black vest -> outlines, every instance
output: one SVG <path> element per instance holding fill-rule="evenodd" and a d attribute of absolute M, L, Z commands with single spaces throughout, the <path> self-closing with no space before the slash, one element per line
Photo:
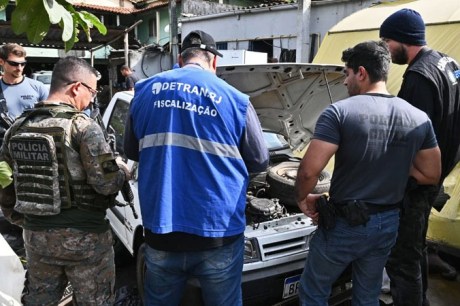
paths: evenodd
<path fill-rule="evenodd" d="M 420 57 L 414 63 L 408 67 L 407 71 L 411 71 L 419 73 L 431 82 L 436 90 L 436 98 L 433 102 L 434 108 L 434 114 L 431 118 L 442 156 L 442 170 L 441 181 L 448 175 L 460 160 L 460 69 L 458 63 L 450 57 L 444 54 L 434 50 L 424 50 Z"/>

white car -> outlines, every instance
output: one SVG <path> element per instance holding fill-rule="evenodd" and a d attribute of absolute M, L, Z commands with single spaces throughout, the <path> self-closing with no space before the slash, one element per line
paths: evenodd
<path fill-rule="evenodd" d="M 302 150 L 308 143 L 312 135 L 317 118 L 324 108 L 328 105 L 347 96 L 346 88 L 343 84 L 343 66 L 295 64 L 274 64 L 227 66 L 218 67 L 217 75 L 241 91 L 249 95 L 259 117 L 270 151 L 271 163 L 266 173 L 252 174 L 247 194 L 247 224 L 245 232 L 245 246 L 242 289 L 244 305 L 278 305 L 291 303 L 297 299 L 299 281 L 309 249 L 309 241 L 316 228 L 308 217 L 299 211 L 293 197 L 294 182 L 300 159 L 293 156 L 293 149 Z M 120 194 L 117 198 L 117 206 L 108 211 L 108 217 L 116 237 L 132 256 L 137 256 L 137 281 L 142 295 L 145 266 L 143 252 L 138 251 L 143 248 L 144 238 L 137 188 L 136 163 L 132 161 L 127 161 L 135 175 L 130 184 L 135 198 L 132 209 Z M 133 92 L 120 92 L 115 94 L 104 113 L 103 121 L 116 146 L 116 150 L 123 156 L 123 133 Z M 350 297 L 351 277 L 348 270 L 337 282 L 330 299 L 330 305 L 337 305 Z M 199 281 L 191 279 L 184 298 L 186 305 L 202 305 Z M 327 191 L 330 181 L 330 173 L 324 172 L 316 188 L 318 193 Z"/>
<path fill-rule="evenodd" d="M 41 70 L 43 71 L 38 71 L 33 73 L 31 77 L 31 78 L 41 82 L 45 85 L 48 89 L 49 90 L 51 82 L 52 72 L 53 71 L 49 71 Z"/>

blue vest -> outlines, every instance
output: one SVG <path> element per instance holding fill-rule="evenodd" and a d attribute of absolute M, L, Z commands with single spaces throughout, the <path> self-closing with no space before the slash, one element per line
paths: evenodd
<path fill-rule="evenodd" d="M 249 99 L 213 74 L 195 67 L 188 67 L 164 72 L 137 83 L 135 96 L 132 102 L 131 111 L 134 133 L 139 142 L 139 195 L 144 226 L 154 233 L 184 232 L 205 237 L 223 237 L 243 233 L 245 226 L 245 208 L 248 173 L 239 150 L 239 144 L 245 133 L 246 115 Z"/>

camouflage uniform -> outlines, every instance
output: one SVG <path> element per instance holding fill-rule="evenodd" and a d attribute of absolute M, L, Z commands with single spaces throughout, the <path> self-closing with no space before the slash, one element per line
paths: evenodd
<path fill-rule="evenodd" d="M 103 233 L 90 233 L 70 228 L 52 229 L 42 231 L 34 231 L 24 230 L 24 240 L 28 264 L 26 288 L 23 298 L 24 305 L 56 305 L 61 298 L 69 279 L 73 290 L 73 305 L 113 305 L 114 298 L 115 271 L 112 234 L 110 230 Z"/>
<path fill-rule="evenodd" d="M 65 138 L 65 164 L 59 165 L 60 169 L 67 168 L 71 183 L 69 197 L 61 202 L 71 203 L 70 207 L 62 207 L 59 213 L 52 215 L 21 214 L 13 209 L 18 202 L 15 192 L 19 187 L 15 175 L 15 188 L 9 187 L 0 191 L 0 204 L 6 218 L 11 222 L 22 226 L 24 230 L 24 239 L 27 258 L 27 278 L 23 299 L 24 305 L 57 305 L 69 280 L 73 288 L 74 305 L 111 305 L 114 301 L 115 270 L 112 235 L 108 222 L 105 218 L 106 200 L 113 197 L 121 187 L 125 179 L 125 175 L 115 162 L 114 157 L 101 129 L 96 122 L 77 110 L 69 104 L 59 103 L 46 104 L 40 103 L 32 110 L 40 114 L 32 116 L 23 115 L 6 134 L 0 158 L 8 163 L 15 172 L 19 168 L 11 153 L 11 138 L 24 128 L 62 126 L 63 120 L 72 120 L 70 132 Z M 36 189 L 34 178 L 29 184 Z M 60 115 L 73 114 L 71 119 Z M 61 194 L 64 198 L 64 193 L 60 188 Z"/>

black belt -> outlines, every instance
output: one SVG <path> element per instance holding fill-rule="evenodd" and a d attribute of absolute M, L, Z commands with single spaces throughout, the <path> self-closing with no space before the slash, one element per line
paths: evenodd
<path fill-rule="evenodd" d="M 392 210 L 397 209 L 401 207 L 401 203 L 391 204 L 375 204 L 358 201 L 362 204 L 366 207 L 367 207 L 367 213 L 370 215 L 379 213 Z M 351 203 L 356 202 L 354 201 L 346 201 L 342 202 L 338 202 L 338 203 L 333 202 L 334 206 L 336 207 L 339 212 L 339 216 L 341 211 L 341 207 L 345 206 Z"/>

